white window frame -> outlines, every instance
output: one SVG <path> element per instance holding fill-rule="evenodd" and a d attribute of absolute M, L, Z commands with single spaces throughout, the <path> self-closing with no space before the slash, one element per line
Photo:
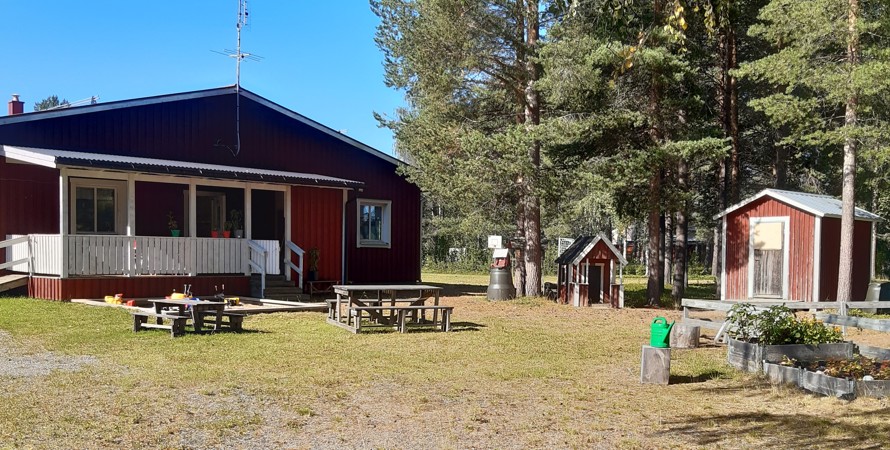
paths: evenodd
<path fill-rule="evenodd" d="M 391 242 L 392 202 L 388 200 L 372 199 L 358 198 L 356 204 L 357 204 L 356 215 L 356 240 L 358 248 L 391 248 Z M 382 236 L 382 240 L 376 240 L 362 239 L 361 232 L 362 206 L 378 206 L 382 207 L 383 213 Z"/>
<path fill-rule="evenodd" d="M 754 296 L 754 229 L 756 225 L 763 223 L 783 223 L 783 265 L 782 300 L 789 300 L 790 293 L 789 288 L 790 246 L 790 216 L 776 216 L 774 217 L 753 217 L 749 219 L 748 266 L 748 298 L 753 300 Z"/>
<path fill-rule="evenodd" d="M 69 178 L 69 226 L 70 234 L 97 235 L 122 235 L 126 234 L 127 221 L 127 182 L 115 180 L 83 178 Z M 112 189 L 115 191 L 115 228 L 114 232 L 94 232 L 78 233 L 76 221 L 77 215 L 77 203 L 76 198 L 77 188 Z"/>

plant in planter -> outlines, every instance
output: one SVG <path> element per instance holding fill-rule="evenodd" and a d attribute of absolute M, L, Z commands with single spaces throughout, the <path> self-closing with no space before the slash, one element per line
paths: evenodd
<path fill-rule="evenodd" d="M 309 281 L 314 281 L 318 279 L 317 275 L 320 252 L 318 248 L 310 248 L 307 253 L 307 268 L 308 266 L 307 279 Z"/>
<path fill-rule="evenodd" d="M 232 229 L 232 222 L 227 220 L 224 224 L 223 237 L 226 238 L 230 238 Z"/>
<path fill-rule="evenodd" d="M 234 238 L 243 238 L 243 214 L 241 210 L 233 209 L 230 212 L 230 221 L 232 225 L 232 229 L 234 232 Z"/>
<path fill-rule="evenodd" d="M 217 238 L 219 237 L 219 233 L 218 229 L 214 228 L 212 228 L 211 233 L 211 237 L 213 238 Z"/>
<path fill-rule="evenodd" d="M 172 210 L 168 212 L 168 227 L 172 237 L 179 237 L 181 232 L 178 223 L 175 218 L 173 214 Z"/>
<path fill-rule="evenodd" d="M 833 358 L 852 357 L 853 344 L 843 342 L 843 337 L 839 330 L 812 319 L 799 320 L 791 310 L 783 306 L 777 306 L 759 310 L 749 304 L 734 305 L 727 315 L 727 321 L 730 325 L 728 348 L 728 359 L 730 364 L 737 368 L 750 371 L 759 371 L 764 361 L 773 362 L 781 361 L 785 356 L 801 360 L 823 360 Z"/>

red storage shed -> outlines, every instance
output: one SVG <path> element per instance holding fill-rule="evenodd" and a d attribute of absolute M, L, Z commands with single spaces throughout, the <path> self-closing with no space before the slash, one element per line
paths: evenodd
<path fill-rule="evenodd" d="M 715 218 L 722 220 L 723 236 L 721 300 L 772 299 L 790 301 L 834 301 L 836 297 L 839 263 L 841 201 L 831 196 L 773 189 L 766 189 L 718 214 Z M 868 285 L 873 275 L 874 259 L 874 225 L 881 217 L 856 207 L 855 218 L 853 259 L 853 300 L 864 301 Z"/>

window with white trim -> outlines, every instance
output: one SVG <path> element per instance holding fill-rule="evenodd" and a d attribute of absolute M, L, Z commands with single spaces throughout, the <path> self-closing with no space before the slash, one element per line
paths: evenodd
<path fill-rule="evenodd" d="M 377 247 L 390 248 L 391 242 L 391 201 L 366 199 L 358 199 L 357 203 L 358 209 L 357 238 L 357 247 Z"/>
<path fill-rule="evenodd" d="M 121 234 L 125 225 L 126 183 L 112 180 L 71 179 L 70 188 L 71 203 L 70 214 L 70 228 L 72 234 Z"/>

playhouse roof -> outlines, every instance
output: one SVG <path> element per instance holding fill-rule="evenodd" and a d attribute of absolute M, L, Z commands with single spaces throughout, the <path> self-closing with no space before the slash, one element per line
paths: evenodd
<path fill-rule="evenodd" d="M 774 189 L 764 189 L 756 195 L 741 201 L 713 217 L 717 219 L 729 214 L 765 196 L 769 197 L 812 214 L 818 217 L 827 217 L 840 218 L 842 211 L 842 201 L 832 196 Z M 883 220 L 880 216 L 859 208 L 855 208 L 855 220 L 874 221 Z"/>
<path fill-rule="evenodd" d="M 577 264 L 601 241 L 604 243 L 620 262 L 622 266 L 627 265 L 628 262 L 618 249 L 614 247 L 610 240 L 600 233 L 598 236 L 582 236 L 575 240 L 562 254 L 558 256 L 555 262 L 560 265 L 571 264 Z"/>

